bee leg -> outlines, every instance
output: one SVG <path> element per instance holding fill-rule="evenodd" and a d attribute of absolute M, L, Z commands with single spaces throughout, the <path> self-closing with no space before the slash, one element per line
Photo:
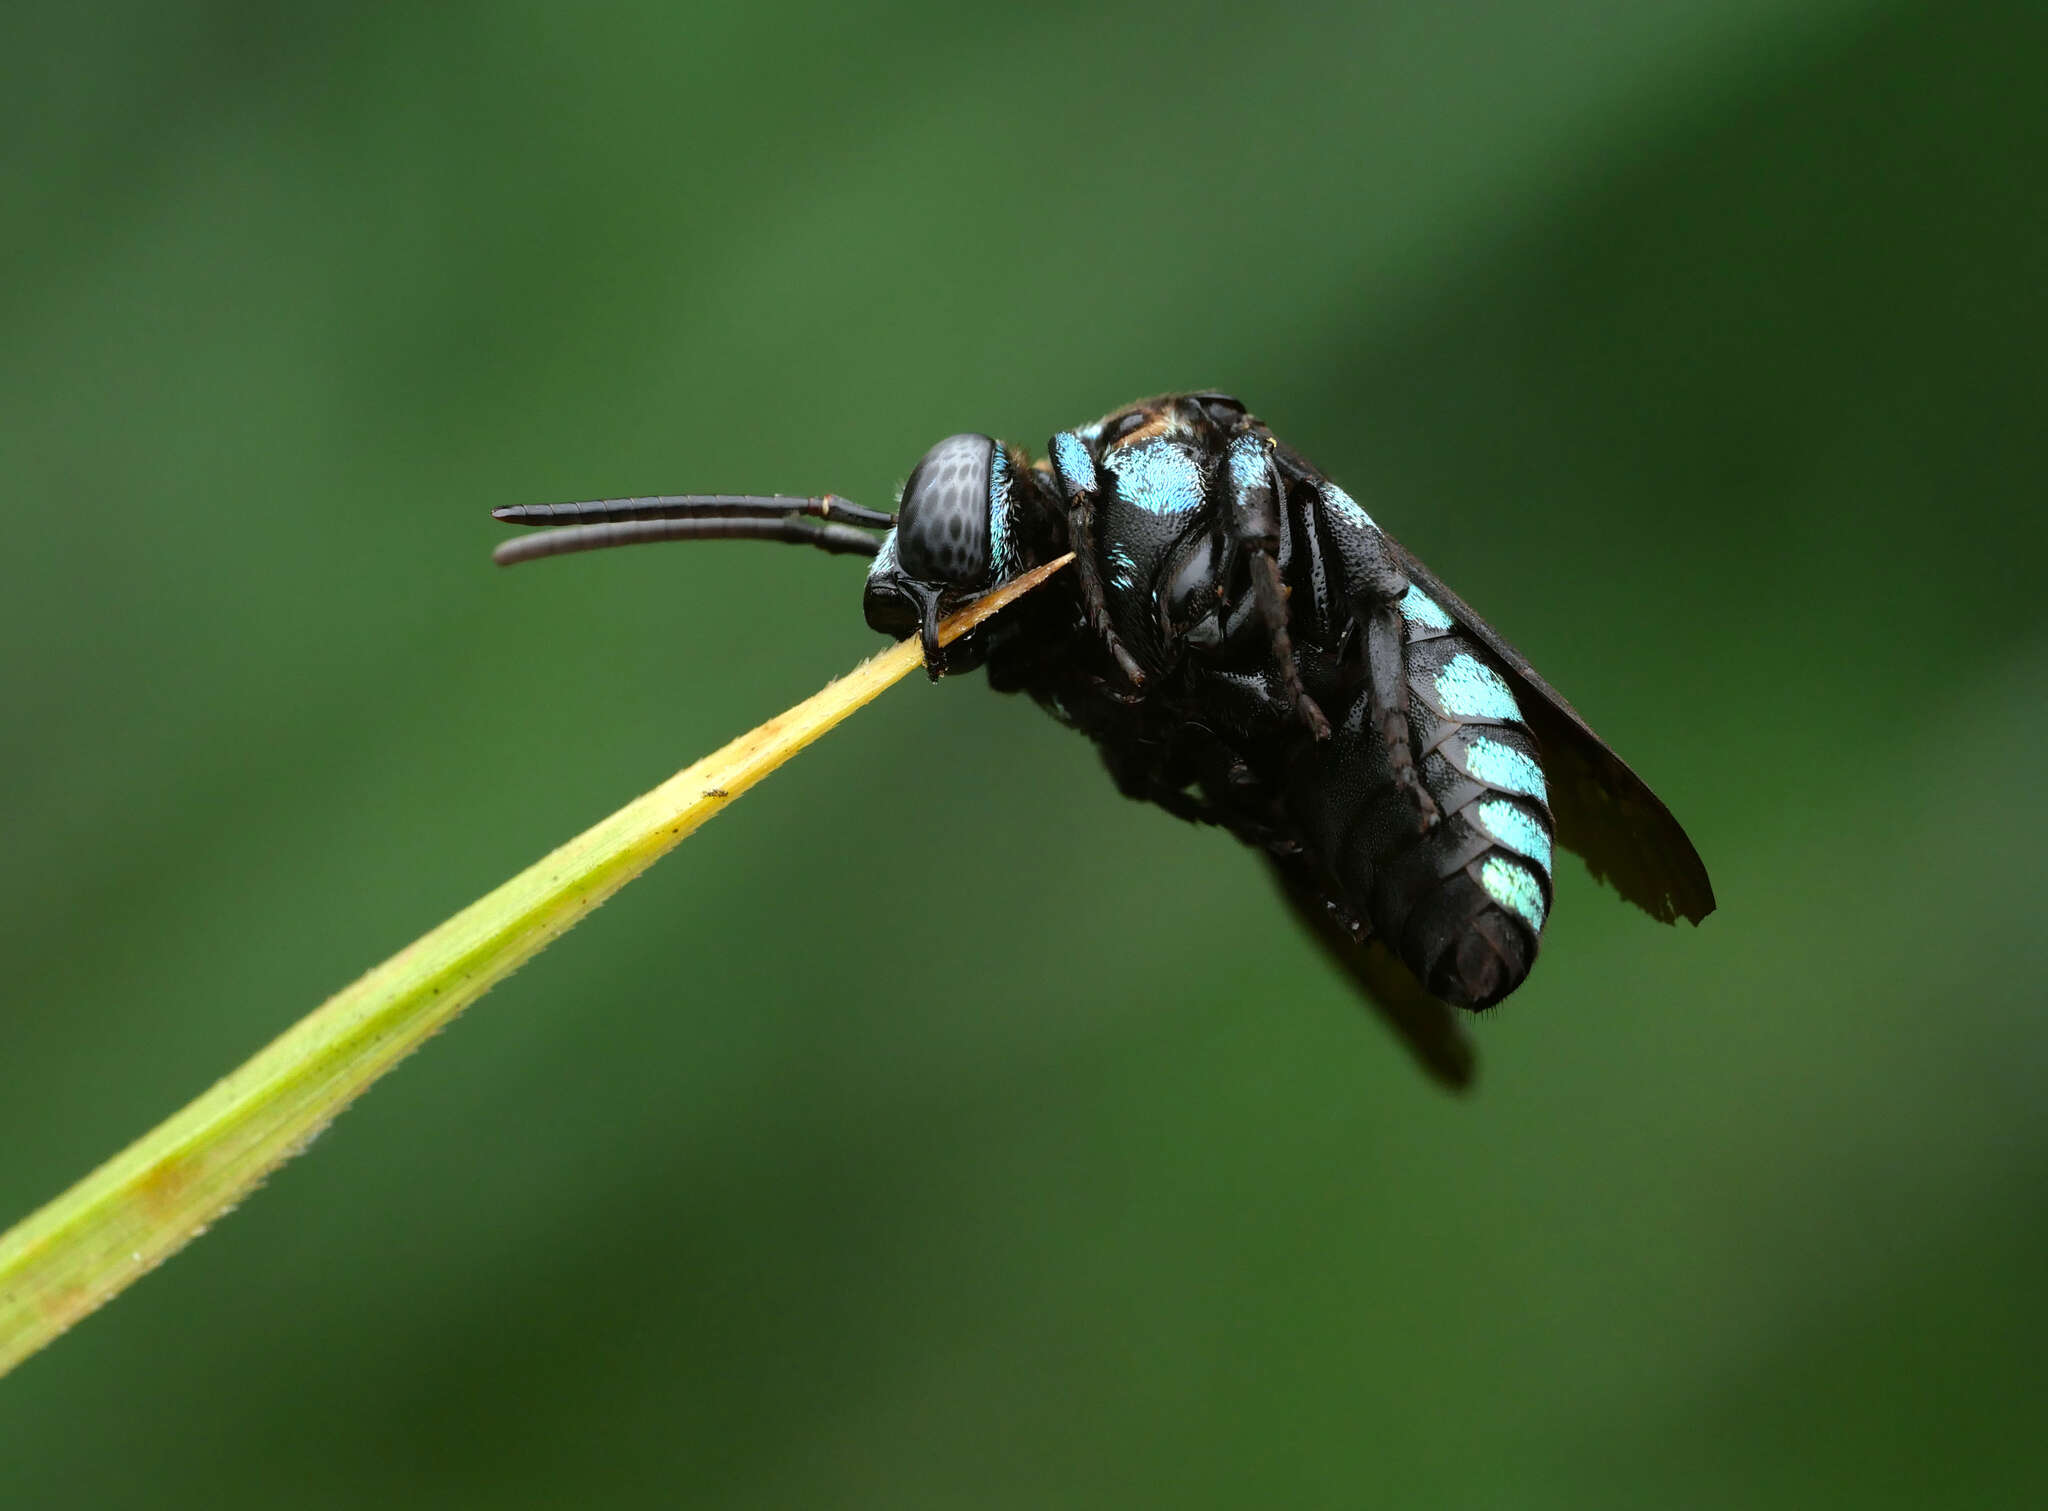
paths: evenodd
<path fill-rule="evenodd" d="M 1366 609 L 1366 660 L 1368 671 L 1368 714 L 1386 747 L 1390 773 L 1396 788 L 1405 794 L 1416 808 L 1419 829 L 1426 832 L 1440 820 L 1438 807 L 1422 780 L 1412 741 L 1407 714 L 1409 693 L 1404 653 L 1405 631 L 1398 608 L 1392 603 L 1374 603 Z"/>
<path fill-rule="evenodd" d="M 1410 584 L 1376 525 L 1353 500 L 1318 475 L 1302 479 L 1317 490 L 1313 516 L 1343 594 L 1364 636 L 1365 665 L 1368 676 L 1368 719 L 1385 745 L 1392 781 L 1415 807 L 1419 828 L 1426 832 L 1440 821 L 1439 808 L 1423 782 L 1408 722 L 1409 688 L 1405 660 L 1405 627 L 1399 606 Z"/>
<path fill-rule="evenodd" d="M 1092 496 L 1080 495 L 1070 505 L 1070 530 L 1076 554 L 1076 566 L 1084 608 L 1091 631 L 1099 638 L 1122 674 L 1132 687 L 1142 687 L 1145 680 L 1143 672 L 1117 634 L 1111 623 L 1095 545 Z"/>
<path fill-rule="evenodd" d="M 1231 440 L 1228 461 L 1228 520 L 1234 546 L 1245 553 L 1254 599 L 1268 634 L 1274 663 L 1286 702 L 1316 740 L 1328 740 L 1332 728 L 1319 706 L 1303 687 L 1289 631 L 1288 591 L 1282 579 L 1278 558 L 1280 532 L 1279 479 L 1273 462 L 1271 437 L 1260 430 L 1246 429 Z"/>
<path fill-rule="evenodd" d="M 1059 433 L 1052 439 L 1053 469 L 1067 512 L 1070 549 L 1075 553 L 1075 569 L 1088 626 L 1108 652 L 1127 681 L 1134 689 L 1144 685 L 1145 675 L 1111 624 L 1096 546 L 1094 523 L 1094 497 L 1100 485 L 1098 470 L 1081 437 L 1072 431 Z"/>
<path fill-rule="evenodd" d="M 1137 707 L 1145 702 L 1144 694 L 1127 686 L 1112 685 L 1110 679 L 1090 674 L 1083 678 L 1090 691 L 1109 702 L 1124 707 Z"/>
<path fill-rule="evenodd" d="M 1303 686 L 1288 629 L 1287 589 L 1282 581 L 1277 558 L 1270 550 L 1254 547 L 1248 558 L 1255 597 L 1269 632 L 1274 660 L 1281 679 L 1283 694 L 1316 740 L 1328 740 L 1332 729 L 1325 714 Z"/>

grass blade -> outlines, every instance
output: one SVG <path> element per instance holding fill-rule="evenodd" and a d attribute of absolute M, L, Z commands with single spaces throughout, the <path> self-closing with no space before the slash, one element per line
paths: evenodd
<path fill-rule="evenodd" d="M 913 639 L 890 649 L 627 805 L 459 913 L 338 993 L 186 1107 L 0 1237 L 0 1375 L 173 1254 L 246 1195 L 399 1060 L 753 785 L 921 664 Z M 1017 580 L 946 621 L 939 636 L 947 644 L 1067 564 L 1064 557 Z"/>

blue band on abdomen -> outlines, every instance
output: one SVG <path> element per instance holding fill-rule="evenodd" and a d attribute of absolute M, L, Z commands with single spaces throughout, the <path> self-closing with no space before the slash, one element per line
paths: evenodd
<path fill-rule="evenodd" d="M 1528 811 L 1513 801 L 1505 799 L 1490 799 L 1477 804 L 1473 810 L 1482 829 L 1500 844 L 1533 860 L 1548 874 L 1552 868 L 1553 851 L 1551 837 Z"/>
<path fill-rule="evenodd" d="M 1442 709 L 1453 717 L 1507 722 L 1520 720 L 1520 712 L 1512 691 L 1499 674 L 1470 654 L 1461 652 L 1436 673 L 1435 688 Z"/>
<path fill-rule="evenodd" d="M 1474 779 L 1505 791 L 1532 798 L 1547 805 L 1547 784 L 1540 765 L 1528 755 L 1500 741 L 1476 735 L 1465 741 L 1463 753 L 1467 770 Z"/>
<path fill-rule="evenodd" d="M 1515 861 L 1496 855 L 1488 858 L 1481 867 L 1481 882 L 1486 892 L 1497 904 L 1519 914 L 1539 936 L 1544 924 L 1546 911 L 1541 886 L 1537 879 L 1526 867 Z"/>
<path fill-rule="evenodd" d="M 1408 621 L 1424 628 L 1440 630 L 1451 629 L 1454 621 L 1444 609 L 1419 588 L 1411 584 L 1399 605 L 1400 611 Z"/>

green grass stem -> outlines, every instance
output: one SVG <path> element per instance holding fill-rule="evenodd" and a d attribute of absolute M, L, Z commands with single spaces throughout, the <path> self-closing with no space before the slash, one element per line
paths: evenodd
<path fill-rule="evenodd" d="M 308 1142 L 378 1078 L 477 999 L 780 765 L 921 664 L 914 639 L 883 652 L 809 698 L 689 767 L 565 844 L 343 989 L 191 1103 L 0 1237 L 0 1375 L 5 1373 L 195 1238 Z M 953 640 L 1066 564 L 1062 557 L 955 615 L 941 627 L 941 642 Z"/>

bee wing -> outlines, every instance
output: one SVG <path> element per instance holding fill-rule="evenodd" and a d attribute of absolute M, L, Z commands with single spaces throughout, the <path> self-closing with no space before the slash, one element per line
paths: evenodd
<path fill-rule="evenodd" d="M 1369 1004 L 1402 1041 L 1422 1068 L 1447 1089 L 1462 1090 L 1470 1085 L 1476 1070 L 1476 1052 L 1457 1019 L 1457 1010 L 1427 994 L 1400 960 L 1379 939 L 1358 940 L 1334 910 L 1307 865 L 1268 856 L 1269 864 L 1282 893 L 1308 931 L 1319 941 L 1328 957 L 1355 982 Z"/>
<path fill-rule="evenodd" d="M 1522 694 L 1523 714 L 1540 741 L 1558 843 L 1583 857 L 1596 879 L 1610 882 L 1626 899 L 1667 924 L 1682 916 L 1696 925 L 1717 906 L 1706 868 L 1685 831 L 1661 800 L 1509 642 L 1406 549 L 1388 537 L 1411 580 L 1502 661 Z"/>

